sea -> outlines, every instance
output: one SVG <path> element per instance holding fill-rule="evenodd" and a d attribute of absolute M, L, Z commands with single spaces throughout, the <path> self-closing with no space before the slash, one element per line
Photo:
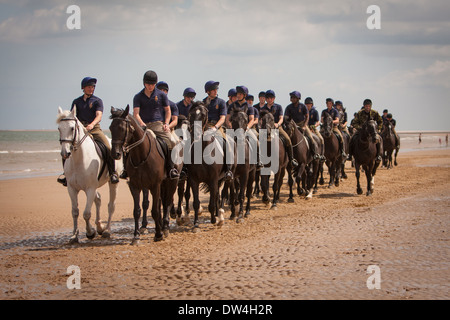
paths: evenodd
<path fill-rule="evenodd" d="M 62 172 L 62 160 L 60 154 L 59 131 L 4 131 L 0 130 L 0 180 L 15 179 L 48 176 L 55 176 L 55 180 Z M 422 132 L 421 141 L 419 144 L 419 131 L 416 132 L 399 132 L 401 140 L 401 146 L 400 153 L 422 150 L 432 150 L 449 147 L 446 141 L 446 132 Z M 105 134 L 110 137 L 109 130 L 104 130 Z"/>

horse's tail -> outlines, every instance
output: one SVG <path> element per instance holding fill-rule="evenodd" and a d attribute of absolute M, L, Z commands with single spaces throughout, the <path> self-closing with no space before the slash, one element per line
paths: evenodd
<path fill-rule="evenodd" d="M 199 189 L 201 191 L 205 193 L 209 193 L 210 191 L 210 189 L 207 183 L 201 183 Z M 225 180 L 225 178 L 220 178 L 222 179 L 219 179 L 218 184 L 219 190 Z"/>

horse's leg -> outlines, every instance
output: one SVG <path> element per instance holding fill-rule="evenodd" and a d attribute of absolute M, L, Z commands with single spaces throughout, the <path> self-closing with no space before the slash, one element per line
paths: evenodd
<path fill-rule="evenodd" d="M 365 171 L 367 182 L 367 191 L 366 195 L 369 196 L 373 193 L 373 179 L 372 175 L 373 165 L 368 165 Z"/>
<path fill-rule="evenodd" d="M 193 231 L 195 232 L 199 231 L 198 211 L 199 211 L 200 204 L 199 197 L 199 186 L 197 182 L 193 181 L 192 180 L 191 185 L 193 197 L 194 218 L 194 226 Z"/>
<path fill-rule="evenodd" d="M 92 206 L 97 195 L 96 189 L 92 188 L 85 191 L 86 195 L 86 202 L 85 209 L 83 213 L 83 217 L 85 221 L 86 225 L 86 235 L 88 239 L 94 239 L 96 235 L 96 231 L 92 226 L 90 222 Z"/>
<path fill-rule="evenodd" d="M 161 193 L 162 205 L 163 209 L 162 224 L 162 231 L 164 235 L 164 237 L 168 237 L 169 235 L 170 223 L 170 213 L 172 206 L 171 188 L 169 187 L 167 188 L 162 188 Z M 174 183 L 176 182 L 172 181 L 168 184 Z"/>
<path fill-rule="evenodd" d="M 294 180 L 292 176 L 291 168 L 289 168 L 287 169 L 288 173 L 288 178 L 289 192 L 289 196 L 288 201 L 289 203 L 293 203 L 295 202 L 294 198 L 293 189 Z"/>
<path fill-rule="evenodd" d="M 264 204 L 268 205 L 270 203 L 269 194 L 269 182 L 270 176 L 266 175 L 262 176 L 260 176 L 261 182 L 261 187 L 263 194 L 262 200 Z"/>
<path fill-rule="evenodd" d="M 244 195 L 248 181 L 248 171 L 244 176 L 240 178 L 239 190 L 239 194 L 238 198 L 239 202 L 239 210 L 238 219 L 235 221 L 237 222 L 241 222 L 243 218 L 244 212 Z"/>
<path fill-rule="evenodd" d="M 141 190 L 137 188 L 135 188 L 130 185 L 129 187 L 133 198 L 133 202 L 134 206 L 133 211 L 133 216 L 135 224 L 134 235 L 131 245 L 138 245 L 140 240 L 139 221 L 141 214 L 140 200 L 140 196 Z"/>
<path fill-rule="evenodd" d="M 339 187 L 341 175 L 341 169 L 342 165 L 341 161 L 338 160 L 337 162 L 336 160 L 335 171 L 336 169 L 335 174 L 334 182 L 336 187 Z"/>
<path fill-rule="evenodd" d="M 224 193 L 224 189 L 227 188 L 227 190 L 229 185 L 229 198 L 230 208 L 231 214 L 229 219 L 233 221 L 236 217 L 236 210 L 235 199 L 236 197 L 234 181 L 230 181 L 232 182 L 225 182 L 224 188 L 222 191 L 222 195 Z M 220 206 L 223 210 L 224 205 L 224 201 L 223 196 L 220 202 Z"/>
<path fill-rule="evenodd" d="M 255 174 L 255 184 L 253 194 L 256 198 L 259 198 L 260 191 L 260 184 L 261 178 L 260 171 L 257 171 Z"/>
<path fill-rule="evenodd" d="M 324 169 L 323 167 L 324 163 L 322 160 L 319 165 L 319 166 L 318 178 L 320 174 L 319 184 L 322 185 L 324 185 L 325 182 L 324 181 L 323 175 Z"/>
<path fill-rule="evenodd" d="M 190 206 L 189 201 L 190 203 L 191 189 L 192 191 L 191 183 L 188 178 L 188 180 L 186 182 L 186 187 L 185 194 L 184 192 L 186 206 L 185 215 L 188 216 L 190 212 Z"/>
<path fill-rule="evenodd" d="M 336 172 L 335 165 L 336 167 L 335 161 L 331 162 L 330 163 L 329 170 L 329 174 L 330 178 L 328 188 L 333 188 L 334 185 L 333 185 L 335 177 L 335 170 Z"/>
<path fill-rule="evenodd" d="M 72 210 L 73 226 L 73 232 L 71 237 L 69 240 L 69 244 L 79 243 L 78 234 L 79 236 L 78 221 L 79 214 L 78 203 L 78 195 L 79 191 L 76 190 L 69 185 L 68 188 L 69 195 L 71 200 Z"/>
<path fill-rule="evenodd" d="M 216 224 L 216 211 L 217 201 L 218 189 L 218 185 L 217 181 L 213 181 L 209 186 L 210 194 L 210 199 L 208 207 L 208 211 L 210 212 L 211 218 L 211 222 L 212 224 Z"/>
<path fill-rule="evenodd" d="M 299 196 L 303 195 L 303 194 L 306 189 L 305 170 L 306 166 L 305 163 L 301 163 L 298 169 L 296 178 L 297 188 L 297 192 Z M 302 188 L 300 188 L 300 183 L 301 181 Z"/>
<path fill-rule="evenodd" d="M 102 235 L 104 228 L 103 223 L 102 225 L 100 214 L 101 200 L 101 196 L 99 192 L 97 191 L 96 190 L 95 195 L 94 202 L 96 210 L 96 217 L 95 222 L 97 233 L 100 235 Z"/>
<path fill-rule="evenodd" d="M 154 240 L 155 242 L 163 240 L 164 237 L 162 231 L 162 225 L 161 204 L 161 195 L 160 186 L 159 184 L 155 186 L 150 190 L 150 191 L 152 195 L 152 205 L 151 212 L 155 225 L 155 233 Z"/>
<path fill-rule="evenodd" d="M 246 192 L 247 201 L 245 217 L 248 217 L 250 214 L 250 205 L 251 203 L 253 183 L 255 179 L 256 170 L 252 170 L 249 175 L 249 178 L 247 183 Z"/>
<path fill-rule="evenodd" d="M 180 181 L 178 184 L 177 192 L 178 198 L 178 203 L 176 213 L 176 219 L 178 226 L 183 225 L 183 222 L 181 218 L 183 211 L 183 200 L 185 188 L 186 181 Z"/>
<path fill-rule="evenodd" d="M 115 200 L 116 200 L 118 184 L 113 184 L 109 182 L 109 193 L 108 214 L 108 221 L 106 226 L 103 230 L 102 235 L 103 238 L 110 238 L 111 234 L 111 225 L 112 217 L 115 211 Z"/>
<path fill-rule="evenodd" d="M 147 214 L 149 207 L 149 190 L 147 189 L 142 189 L 143 200 L 142 201 L 142 224 L 139 230 L 140 234 L 145 234 L 149 231 L 147 230 L 148 220 Z"/>
<path fill-rule="evenodd" d="M 361 195 L 363 192 L 363 191 L 360 185 L 360 165 L 355 159 L 355 173 L 357 181 L 357 194 Z"/>
<path fill-rule="evenodd" d="M 399 151 L 399 148 L 396 148 L 395 151 L 394 165 L 397 166 L 398 165 L 397 160 L 397 155 Z"/>

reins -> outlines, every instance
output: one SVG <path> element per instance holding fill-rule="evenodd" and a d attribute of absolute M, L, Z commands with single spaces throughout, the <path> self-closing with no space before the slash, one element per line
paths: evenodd
<path fill-rule="evenodd" d="M 76 129 L 72 140 L 64 139 L 60 139 L 60 144 L 64 142 L 72 143 L 71 144 L 72 146 L 74 151 L 76 151 L 81 145 L 89 135 L 89 134 L 86 133 L 77 144 L 76 140 L 77 138 L 77 133 L 79 129 L 78 121 L 76 119 L 70 118 L 65 118 L 60 120 L 61 121 L 75 121 L 76 125 Z"/>

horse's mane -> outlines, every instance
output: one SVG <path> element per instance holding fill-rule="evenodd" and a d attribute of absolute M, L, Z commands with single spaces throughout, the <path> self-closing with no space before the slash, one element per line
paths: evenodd
<path fill-rule="evenodd" d="M 56 123 L 58 124 L 60 123 L 62 119 L 68 118 L 71 113 L 71 111 L 69 110 L 64 110 L 63 112 L 58 114 L 57 116 Z"/>
<path fill-rule="evenodd" d="M 261 119 L 268 114 L 272 115 L 273 118 L 273 114 L 269 111 L 270 110 L 264 109 L 260 111 L 260 119 Z"/>

